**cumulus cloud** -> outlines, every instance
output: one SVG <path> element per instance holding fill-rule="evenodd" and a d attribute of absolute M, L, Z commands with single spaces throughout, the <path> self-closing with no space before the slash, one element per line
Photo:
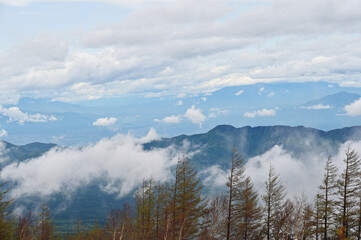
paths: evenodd
<path fill-rule="evenodd" d="M 317 104 L 318 105 L 306 106 L 301 106 L 301 108 L 311 110 L 318 110 L 329 109 L 333 108 L 329 105 Z"/>
<path fill-rule="evenodd" d="M 39 113 L 31 114 L 25 113 L 21 111 L 18 107 L 14 107 L 6 108 L 0 105 L 0 114 L 4 116 L 8 117 L 8 122 L 16 122 L 22 125 L 26 122 L 41 122 L 56 121 L 57 119 L 55 116 L 51 115 L 44 115 Z"/>
<path fill-rule="evenodd" d="M 276 110 L 272 109 L 267 109 L 263 108 L 262 110 L 258 110 L 253 112 L 248 112 L 244 113 L 244 115 L 243 116 L 247 118 L 253 118 L 257 116 L 265 117 L 266 116 L 275 116 L 276 114 L 276 112 L 277 108 Z"/>
<path fill-rule="evenodd" d="M 202 122 L 206 120 L 206 116 L 202 113 L 201 109 L 199 109 L 195 108 L 195 105 L 191 105 L 193 106 L 185 111 L 187 112 L 183 115 L 193 123 L 195 124 L 199 124 L 201 127 Z"/>
<path fill-rule="evenodd" d="M 352 103 L 348 105 L 345 106 L 344 109 L 346 111 L 347 115 L 354 116 L 356 116 L 361 115 L 361 98 L 357 100 L 356 100 Z"/>
<path fill-rule="evenodd" d="M 168 179 L 171 175 L 170 169 L 176 162 L 176 158 L 172 157 L 172 149 L 156 149 L 148 151 L 144 150 L 142 145 L 145 141 L 149 141 L 155 137 L 155 133 L 153 129 L 146 137 L 139 139 L 129 135 L 117 135 L 111 138 L 102 139 L 97 143 L 80 149 L 76 148 L 61 149 L 57 148 L 52 149 L 41 157 L 33 159 L 17 164 L 12 164 L 7 166 L 1 171 L 1 175 L 4 180 L 16 183 L 15 187 L 11 191 L 12 197 L 41 196 L 48 196 L 52 194 L 61 192 L 71 194 L 80 187 L 85 186 L 96 180 L 101 182 L 100 188 L 109 193 L 117 193 L 119 197 L 123 196 L 131 192 L 143 179 L 152 177 L 156 180 L 162 181 Z"/>
<path fill-rule="evenodd" d="M 181 116 L 179 115 L 175 116 L 177 115 L 173 115 L 166 117 L 160 120 L 158 119 L 154 119 L 155 122 L 167 123 L 171 124 L 180 123 L 181 119 Z"/>
<path fill-rule="evenodd" d="M 93 121 L 93 126 L 110 126 L 114 125 L 117 121 L 117 118 L 111 117 L 110 118 L 106 117 L 105 118 L 101 118 L 97 119 L 94 123 Z"/>
<path fill-rule="evenodd" d="M 5 136 L 6 137 L 8 135 L 6 130 L 2 129 L 1 131 L 0 129 L 0 138 Z"/>

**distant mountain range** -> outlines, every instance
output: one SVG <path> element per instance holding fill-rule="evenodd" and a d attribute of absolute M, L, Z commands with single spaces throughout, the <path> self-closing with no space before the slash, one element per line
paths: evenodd
<path fill-rule="evenodd" d="M 240 128 L 236 128 L 229 125 L 220 125 L 205 133 L 192 135 L 182 135 L 170 138 L 165 138 L 144 144 L 144 149 L 148 150 L 156 148 L 164 148 L 173 146 L 183 153 L 195 152 L 191 159 L 199 171 L 213 165 L 217 164 L 224 169 L 229 169 L 232 147 L 235 146 L 244 158 L 248 159 L 252 157 L 260 155 L 271 149 L 274 145 L 280 145 L 287 151 L 296 156 L 311 152 L 323 152 L 328 155 L 334 155 L 341 144 L 349 140 L 357 141 L 361 140 L 361 126 L 348 127 L 329 131 L 324 131 L 312 128 L 308 128 L 301 126 L 296 127 L 282 126 L 268 126 L 252 127 L 248 126 Z M 128 200 L 133 197 L 130 195 L 123 199 L 116 199 L 115 195 L 110 195 L 103 192 L 99 189 L 96 183 L 81 188 L 76 192 L 71 201 L 60 193 L 50 199 L 49 205 L 54 209 L 59 209 L 64 200 L 68 202 L 64 211 L 56 211 L 56 220 L 65 226 L 70 221 L 96 219 L 101 223 L 105 220 L 105 214 L 111 208 L 120 207 L 125 200 Z M 53 144 L 33 143 L 21 146 L 17 146 L 7 142 L 1 141 L 2 151 L 1 159 L 8 159 L 2 162 L 2 167 L 10 163 L 19 162 L 32 158 L 37 157 L 46 152 L 51 148 L 57 146 Z M 30 197 L 25 200 L 20 199 L 21 204 L 27 204 L 31 206 L 40 200 L 35 196 L 33 200 Z"/>
<path fill-rule="evenodd" d="M 219 125 L 206 133 L 187 136 L 183 135 L 171 138 L 166 138 L 148 143 L 144 145 L 145 149 L 160 148 L 165 148 L 172 145 L 182 149 L 186 142 L 188 152 L 196 152 L 192 158 L 199 168 L 203 168 L 210 165 L 217 164 L 224 167 L 228 167 L 233 146 L 247 159 L 264 153 L 276 145 L 280 145 L 287 151 L 295 155 L 300 155 L 306 152 L 314 151 L 323 152 L 329 155 L 335 154 L 340 144 L 348 140 L 357 141 L 361 140 L 361 126 L 348 127 L 329 131 L 324 131 L 312 128 L 308 128 L 301 126 L 296 127 L 282 126 L 268 126 L 252 127 L 248 126 L 240 128 L 236 128 L 229 125 Z"/>
<path fill-rule="evenodd" d="M 52 142 L 64 146 L 79 145 L 83 146 L 97 141 L 104 137 L 110 137 L 118 133 L 126 134 L 130 132 L 136 136 L 141 136 L 147 133 L 150 128 L 155 128 L 159 136 L 168 137 L 184 134 L 193 134 L 208 131 L 219 124 L 229 124 L 237 127 L 246 126 L 259 126 L 274 125 L 303 126 L 326 130 L 358 125 L 361 123 L 361 116 L 348 116 L 344 107 L 361 98 L 361 88 L 341 87 L 337 85 L 325 82 L 311 82 L 307 83 L 278 83 L 228 87 L 207 94 L 197 95 L 146 97 L 148 96 L 127 96 L 122 98 L 99 99 L 69 103 L 53 99 L 43 99 L 23 98 L 16 104 L 2 106 L 3 110 L 0 109 L 0 133 L 3 129 L 8 134 L 2 134 L 1 139 L 18 144 L 24 144 L 30 142 Z M 93 125 L 99 118 L 113 118 L 117 120 L 108 125 Z M 192 115 L 186 115 L 187 110 L 192 109 L 201 117 L 191 121 Z M 169 122 L 169 117 L 174 120 Z"/>

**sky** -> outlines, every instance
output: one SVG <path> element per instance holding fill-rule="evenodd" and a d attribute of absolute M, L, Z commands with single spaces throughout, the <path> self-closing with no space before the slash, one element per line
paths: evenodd
<path fill-rule="evenodd" d="M 327 130 L 361 124 L 361 0 L 355 0 L 146 0 L 0 0 L 0 139 L 19 144 L 34 142 L 52 142 L 69 148 L 52 150 L 41 157 L 18 164 L 7 165 L 0 174 L 7 180 L 17 182 L 18 186 L 12 190 L 12 195 L 48 195 L 60 191 L 75 191 L 79 185 L 90 183 L 92 179 L 105 177 L 109 184 L 101 187 L 103 191 L 116 193 L 120 196 L 128 195 L 145 177 L 152 176 L 160 180 L 168 178 L 175 163 L 172 149 L 144 151 L 141 146 L 145 140 L 139 137 L 148 134 L 149 139 L 205 132 L 219 124 L 231 124 L 237 127 L 264 125 L 302 125 Z M 249 160 L 248 169 L 258 187 L 263 181 L 267 168 L 271 159 L 292 190 L 297 183 L 300 188 L 319 181 L 322 166 L 319 160 L 313 161 L 314 167 L 305 178 L 288 169 L 295 168 L 306 171 L 311 161 L 321 156 L 313 156 L 308 159 L 295 159 L 280 146 L 274 146 L 265 153 Z M 217 183 L 224 187 L 225 172 L 219 165 L 202 170 L 206 177 L 204 183 Z M 341 163 L 344 144 L 335 159 Z M 149 158 L 155 162 L 141 161 Z M 358 150 L 360 143 L 353 143 Z M 99 156 L 108 156 L 105 161 Z M 302 179 L 302 184 L 293 181 Z M 119 161 L 119 155 L 126 156 Z"/>
<path fill-rule="evenodd" d="M 357 0 L 314 0 L 310 1 L 288 0 L 247 0 L 243 1 L 227 0 L 201 0 L 197 1 L 181 0 L 87 0 L 76 1 L 66 0 L 0 0 L 0 93 L 1 104 L 16 103 L 20 97 L 41 97 L 70 102 L 103 98 L 126 97 L 134 95 L 151 97 L 160 96 L 180 96 L 212 92 L 227 86 L 247 85 L 256 83 L 325 81 L 344 86 L 360 87 L 361 51 L 360 41 L 361 17 L 361 2 Z"/>

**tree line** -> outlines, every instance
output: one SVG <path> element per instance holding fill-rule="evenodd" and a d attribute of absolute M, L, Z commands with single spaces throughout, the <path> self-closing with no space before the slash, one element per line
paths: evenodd
<path fill-rule="evenodd" d="M 180 158 L 176 166 L 174 177 L 171 181 L 161 183 L 151 179 L 145 179 L 135 192 L 133 205 L 125 204 L 119 209 L 112 210 L 107 214 L 106 224 L 102 226 L 95 224 L 91 228 L 85 227 L 80 223 L 75 225 L 71 234 L 61 235 L 56 233 L 50 212 L 45 203 L 42 204 L 40 214 L 35 215 L 30 212 L 15 219 L 11 214 L 11 207 L 13 200 L 7 199 L 7 191 L 0 192 L 0 239 L 37 240 L 65 239 L 72 240 L 131 240 L 135 239 L 146 240 L 160 239 L 165 240 L 184 240 L 189 239 L 212 240 L 225 239 L 229 240 L 288 239 L 317 239 L 361 239 L 361 183 L 360 158 L 356 151 L 348 148 L 345 153 L 343 170 L 338 169 L 330 156 L 326 161 L 322 181 L 318 188 L 317 195 L 309 201 L 304 194 L 291 198 L 287 198 L 286 190 L 282 183 L 281 178 L 274 167 L 270 165 L 263 192 L 259 193 L 255 188 L 250 177 L 245 174 L 245 161 L 237 150 L 233 148 L 229 174 L 227 181 L 225 193 L 214 196 L 208 196 L 203 190 L 203 186 L 195 168 L 186 157 Z"/>

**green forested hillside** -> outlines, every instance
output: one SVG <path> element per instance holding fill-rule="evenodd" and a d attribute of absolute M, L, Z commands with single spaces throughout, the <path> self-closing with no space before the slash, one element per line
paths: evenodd
<path fill-rule="evenodd" d="M 165 148 L 169 146 L 173 146 L 181 152 L 196 152 L 190 159 L 198 171 L 215 164 L 219 165 L 225 170 L 230 168 L 230 162 L 233 146 L 238 149 L 241 155 L 247 160 L 247 159 L 264 153 L 275 145 L 282 145 L 284 149 L 296 156 L 301 155 L 306 152 L 313 152 L 322 151 L 329 155 L 334 154 L 337 150 L 339 145 L 348 140 L 361 140 L 361 127 L 352 127 L 334 130 L 327 132 L 315 129 L 302 127 L 277 126 L 259 127 L 247 127 L 238 128 L 228 125 L 220 125 L 206 133 L 193 135 L 189 136 L 183 135 L 171 138 L 166 138 L 148 143 L 144 144 L 144 149 L 149 150 L 155 148 Z M 78 220 L 82 220 L 86 223 L 93 223 L 97 220 L 100 223 L 104 223 L 106 214 L 110 209 L 119 206 L 133 198 L 133 193 L 121 199 L 116 198 L 116 195 L 112 195 L 105 193 L 99 189 L 99 183 L 94 181 L 91 185 L 83 187 L 70 197 L 59 194 L 48 199 L 47 202 L 55 217 L 55 221 L 61 224 L 63 230 L 70 230 L 69 226 Z M 3 141 L 5 148 L 3 152 L 3 156 L 9 159 L 2 164 L 6 164 L 22 161 L 39 156 L 47 151 L 57 145 L 51 144 L 33 143 L 22 146 L 17 146 Z M 34 198 L 19 199 L 19 203 L 24 204 L 32 208 L 43 200 L 35 196 Z"/>

